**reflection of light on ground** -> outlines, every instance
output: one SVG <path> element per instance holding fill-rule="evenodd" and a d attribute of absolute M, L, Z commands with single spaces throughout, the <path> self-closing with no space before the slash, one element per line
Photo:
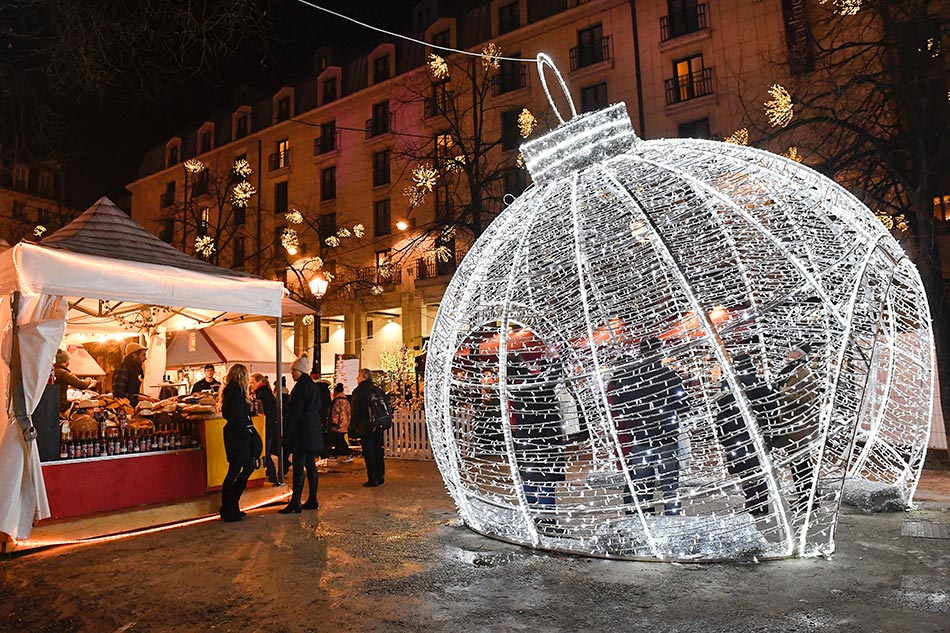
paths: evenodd
<path fill-rule="evenodd" d="M 32 539 L 21 541 L 13 540 L 13 551 L 16 551 L 18 544 L 22 543 L 25 548 L 32 549 L 47 548 L 61 546 L 69 546 L 88 545 L 109 542 L 113 542 L 129 538 L 151 534 L 213 521 L 219 521 L 220 517 L 216 514 L 205 516 L 150 528 L 146 528 L 123 533 L 75 539 Z M 244 511 L 248 512 L 279 502 L 284 501 L 291 496 L 291 492 L 287 490 L 277 491 L 276 489 L 274 494 L 251 505 L 244 507 Z"/>

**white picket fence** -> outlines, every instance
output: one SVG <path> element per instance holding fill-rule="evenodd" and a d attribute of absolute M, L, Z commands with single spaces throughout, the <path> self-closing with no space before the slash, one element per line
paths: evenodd
<path fill-rule="evenodd" d="M 395 458 L 415 460 L 433 460 L 433 457 L 427 433 L 424 411 L 420 410 L 408 413 L 397 413 L 393 422 L 393 426 L 384 436 L 384 456 L 388 458 Z"/>

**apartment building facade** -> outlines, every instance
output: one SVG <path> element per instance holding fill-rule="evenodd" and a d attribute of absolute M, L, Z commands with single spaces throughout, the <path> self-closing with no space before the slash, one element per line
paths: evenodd
<path fill-rule="evenodd" d="M 64 168 L 61 163 L 50 161 L 37 165 L 16 162 L 0 165 L 0 239 L 9 244 L 14 244 L 22 239 L 39 239 L 45 234 L 60 227 L 78 212 L 64 203 L 63 190 Z"/>
<path fill-rule="evenodd" d="M 466 191 L 464 176 L 454 176 L 452 193 L 438 181 L 422 203 L 411 204 L 403 192 L 416 186 L 417 167 L 445 164 L 447 147 L 466 146 L 444 115 L 456 100 L 474 106 L 461 75 L 437 80 L 426 60 L 435 52 L 465 69 L 463 57 L 403 41 L 382 42 L 355 60 L 339 61 L 332 49 L 317 51 L 314 75 L 281 87 L 260 99 L 245 98 L 234 109 L 193 125 L 145 157 L 139 179 L 129 184 L 134 218 L 167 241 L 191 253 L 199 236 L 214 238 L 217 263 L 299 284 L 310 279 L 292 272 L 297 263 L 319 257 L 332 277 L 321 303 L 320 331 L 298 322 L 294 347 L 305 349 L 320 339 L 323 372 L 331 372 L 334 354 L 356 354 L 364 366 L 377 367 L 381 353 L 401 346 L 423 347 L 451 273 L 473 239 L 470 223 L 458 221 L 451 240 L 440 232 L 460 207 L 471 206 L 474 188 Z M 478 53 L 492 41 L 505 57 L 532 58 L 542 51 L 551 57 L 563 76 L 578 111 L 595 110 L 615 102 L 626 102 L 635 130 L 645 138 L 676 137 L 723 138 L 736 130 L 767 97 L 767 88 L 807 65 L 807 21 L 805 0 L 491 0 L 460 15 L 441 15 L 436 1 L 428 0 L 415 5 L 415 36 L 434 44 Z M 518 166 L 517 116 L 526 108 L 541 122 L 535 136 L 557 123 L 532 63 L 503 61 L 488 82 L 480 105 L 484 126 L 479 134 L 492 142 L 483 160 L 496 167 L 486 200 L 486 221 L 530 183 L 530 175 Z M 242 209 L 230 204 L 231 189 L 242 179 L 256 191 Z M 234 174 L 235 161 L 246 161 L 250 173 Z M 192 158 L 201 160 L 202 172 L 194 173 Z M 554 94 L 561 112 L 568 112 L 560 95 Z M 294 225 L 293 211 L 299 211 L 305 221 Z M 293 242 L 285 239 L 288 227 L 296 233 Z M 327 245 L 336 236 L 339 246 Z"/>

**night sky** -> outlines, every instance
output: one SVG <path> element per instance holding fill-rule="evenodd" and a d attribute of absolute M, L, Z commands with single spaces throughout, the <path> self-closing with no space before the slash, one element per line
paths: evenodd
<path fill-rule="evenodd" d="M 127 208 L 128 193 L 124 186 L 135 178 L 143 154 L 150 148 L 164 142 L 177 130 L 222 108 L 230 107 L 234 88 L 244 83 L 266 90 L 278 88 L 287 77 L 301 76 L 312 71 L 313 50 L 324 43 L 336 44 L 362 52 L 371 48 L 379 35 L 372 31 L 291 0 L 269 0 L 269 14 L 274 28 L 270 42 L 270 50 L 243 50 L 227 60 L 215 84 L 196 82 L 171 87 L 158 101 L 139 104 L 120 98 L 113 101 L 77 104 L 67 119 L 72 138 L 72 158 L 68 162 L 67 185 L 70 203 L 81 211 L 102 195 L 106 195 Z M 382 28 L 409 35 L 413 2 L 405 0 L 390 0 L 371 2 L 356 0 L 313 0 L 320 5 Z"/>

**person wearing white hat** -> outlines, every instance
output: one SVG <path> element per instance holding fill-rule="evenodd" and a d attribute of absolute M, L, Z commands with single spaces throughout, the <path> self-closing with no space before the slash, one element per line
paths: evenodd
<path fill-rule="evenodd" d="M 136 342 L 129 342 L 125 348 L 125 357 L 116 369 L 112 379 L 112 392 L 116 397 L 127 398 L 133 407 L 137 404 L 141 395 L 141 389 L 144 372 L 144 364 L 147 358 L 147 348 Z"/>
<path fill-rule="evenodd" d="M 323 430 L 320 412 L 324 407 L 321 395 L 309 374 L 311 366 L 308 356 L 300 355 L 291 366 L 291 374 L 296 383 L 290 394 L 290 404 L 285 426 L 286 442 L 293 455 L 293 486 L 292 497 L 287 506 L 277 512 L 282 514 L 299 513 L 304 509 L 318 509 L 319 505 L 317 498 L 318 473 L 315 461 L 318 452 L 323 450 Z M 305 474 L 308 485 L 308 500 L 302 505 L 301 501 Z"/>

